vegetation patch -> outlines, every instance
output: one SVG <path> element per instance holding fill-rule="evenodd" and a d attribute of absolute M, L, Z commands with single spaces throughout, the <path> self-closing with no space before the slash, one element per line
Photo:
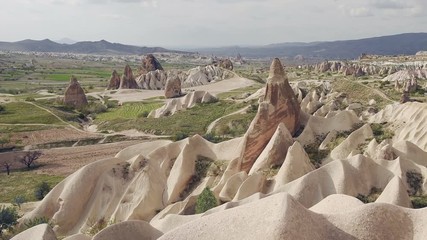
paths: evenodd
<path fill-rule="evenodd" d="M 149 112 L 158 108 L 160 108 L 163 104 L 162 102 L 152 101 L 150 102 L 127 103 L 122 106 L 117 107 L 108 109 L 106 112 L 97 115 L 96 122 L 111 121 L 111 120 L 122 119 L 133 120 L 142 117 L 147 117 Z"/>
<path fill-rule="evenodd" d="M 18 222 L 19 215 L 18 214 L 16 208 L 12 207 L 2 207 L 0 210 L 0 238 L 3 239 L 5 238 L 2 238 L 7 236 L 3 236 L 3 230 L 6 230 L 10 232 L 12 231 L 14 227 Z"/>
<path fill-rule="evenodd" d="M 5 109 L 0 115 L 0 123 L 9 124 L 63 124 L 62 122 L 50 113 L 32 105 L 24 102 L 12 102 L 4 105 Z"/>
<path fill-rule="evenodd" d="M 267 178 L 267 180 L 273 179 L 272 178 L 277 175 L 279 171 L 281 166 L 280 165 L 276 165 L 274 166 L 269 167 L 271 168 L 264 169 L 260 172 Z"/>
<path fill-rule="evenodd" d="M 424 196 L 412 196 L 410 197 L 412 204 L 413 208 L 417 209 L 422 208 L 423 208 L 427 207 L 427 195 L 422 195 Z"/>
<path fill-rule="evenodd" d="M 185 198 L 189 194 L 195 189 L 202 179 L 206 177 L 208 172 L 209 168 L 214 161 L 208 157 L 202 156 L 199 155 L 195 161 L 195 166 L 194 173 L 188 182 L 187 185 L 186 189 L 181 193 L 181 199 Z"/>
<path fill-rule="evenodd" d="M 332 86 L 335 91 L 339 92 L 343 92 L 347 94 L 349 98 L 355 101 L 361 102 L 364 103 L 368 103 L 370 99 L 374 99 L 377 103 L 378 107 L 382 108 L 383 107 L 388 104 L 393 103 L 390 101 L 385 99 L 379 94 L 372 89 L 361 83 L 354 81 L 342 79 L 338 80 L 336 80 L 332 82 Z"/>
<path fill-rule="evenodd" d="M 311 163 L 312 163 L 315 168 L 319 168 L 321 166 L 323 159 L 324 159 L 329 155 L 330 151 L 329 149 L 325 150 L 319 149 L 320 144 L 322 143 L 326 136 L 322 135 L 316 137 L 316 139 L 312 143 L 304 145 L 303 147 L 309 158 Z"/>
<path fill-rule="evenodd" d="M 86 223 L 87 225 L 87 229 L 85 232 L 87 235 L 92 236 L 96 235 L 99 232 L 108 226 L 115 224 L 115 221 L 113 220 L 106 221 L 105 217 L 103 217 L 95 221 L 94 220 L 90 220 Z"/>
<path fill-rule="evenodd" d="M 265 83 L 261 84 L 255 84 L 251 86 L 246 87 L 232 90 L 232 91 L 221 93 L 217 95 L 218 98 L 223 100 L 226 99 L 230 98 L 233 99 L 240 98 L 242 95 L 247 93 L 252 94 L 256 92 L 258 90 L 263 87 Z"/>
<path fill-rule="evenodd" d="M 198 214 L 203 213 L 210 209 L 214 208 L 214 207 L 218 206 L 218 202 L 213 193 L 207 186 L 198 197 L 196 203 L 196 208 L 195 206 L 196 214 Z"/>
<path fill-rule="evenodd" d="M 386 126 L 387 123 L 372 123 L 370 125 L 372 129 L 374 137 L 378 143 L 380 143 L 384 140 L 393 138 L 395 133 L 388 128 Z"/>
<path fill-rule="evenodd" d="M 408 192 L 409 195 L 412 196 L 422 195 L 423 191 L 422 188 L 423 180 L 424 182 L 423 176 L 422 174 L 415 170 L 411 170 L 406 172 L 406 180 L 409 187 Z"/>
<path fill-rule="evenodd" d="M 223 118 L 218 121 L 216 126 L 214 129 L 215 134 L 223 137 L 228 136 L 235 137 L 239 137 L 245 134 L 256 114 L 256 112 L 249 112 L 251 113 L 240 114 L 236 114 L 229 116 Z"/>
<path fill-rule="evenodd" d="M 369 194 L 367 195 L 359 194 L 355 197 L 357 198 L 361 201 L 366 204 L 367 203 L 371 203 L 376 201 L 381 194 L 382 193 L 382 189 L 374 187 L 372 187 Z"/>
<path fill-rule="evenodd" d="M 192 108 L 187 109 L 184 111 L 180 111 L 170 116 L 158 118 L 145 118 L 141 117 L 133 119 L 115 118 L 109 120 L 101 121 L 102 116 L 94 121 L 98 124 L 98 129 L 103 130 L 109 130 L 120 131 L 132 129 L 148 133 L 159 135 L 173 135 L 179 132 L 188 136 L 197 134 L 202 135 L 205 133 L 208 125 L 215 120 L 223 116 L 236 111 L 244 107 L 245 103 L 236 103 L 228 101 L 221 101 L 214 103 L 206 103 L 198 104 Z"/>
<path fill-rule="evenodd" d="M 53 129 L 62 129 L 63 127 L 54 126 L 44 125 L 30 125 L 26 126 L 20 125 L 0 125 L 0 132 L 3 133 L 9 133 L 26 132 L 39 131 Z"/>
<path fill-rule="evenodd" d="M 218 160 L 212 162 L 208 169 L 207 176 L 214 176 L 212 177 L 222 176 L 224 173 L 227 167 L 227 165 L 229 162 L 230 161 L 222 160 Z"/>
<path fill-rule="evenodd" d="M 55 176 L 42 174 L 38 174 L 32 171 L 12 171 L 8 177 L 4 172 L 0 173 L 1 174 L 0 181 L 0 186 L 2 186 L 0 189 L 0 202 L 6 203 L 8 202 L 10 203 L 14 201 L 15 197 L 20 196 L 24 197 L 28 201 L 38 201 L 34 193 L 38 185 L 45 181 L 49 186 L 55 186 L 65 178 L 61 176 Z"/>

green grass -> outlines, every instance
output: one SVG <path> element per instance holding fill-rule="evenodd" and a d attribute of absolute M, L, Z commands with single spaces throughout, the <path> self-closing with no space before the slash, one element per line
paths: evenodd
<path fill-rule="evenodd" d="M 386 123 L 380 124 L 382 123 L 374 123 L 370 124 L 371 128 L 372 128 L 373 134 L 377 142 L 380 143 L 384 140 L 388 139 L 392 139 L 394 136 L 394 132 L 388 128 Z"/>
<path fill-rule="evenodd" d="M 136 119 L 141 116 L 144 112 L 149 112 L 155 109 L 159 108 L 164 104 L 160 102 L 140 102 L 138 103 L 126 103 L 122 106 L 116 108 L 108 109 L 108 111 L 97 115 L 96 120 L 98 122 L 109 121 L 117 119 Z"/>
<path fill-rule="evenodd" d="M 56 185 L 65 178 L 61 176 L 56 176 L 37 174 L 31 171 L 12 171 L 8 177 L 5 173 L 1 172 L 0 183 L 0 202 L 5 203 L 11 203 L 16 196 L 23 196 L 28 201 L 36 201 L 34 194 L 35 189 L 37 185 L 44 181 L 48 183 L 52 189 Z"/>
<path fill-rule="evenodd" d="M 410 197 L 413 207 L 414 208 L 416 209 L 423 208 L 427 207 L 427 195 L 422 195 L 424 196 L 412 196 Z"/>
<path fill-rule="evenodd" d="M 242 114 L 237 114 L 222 118 L 217 124 L 215 128 L 213 129 L 217 136 L 218 135 L 223 135 L 221 134 L 230 135 L 236 137 L 244 135 L 256 114 L 256 112 L 252 112 L 248 113 Z M 220 130 L 224 131 L 224 128 L 229 131 L 223 132 Z"/>
<path fill-rule="evenodd" d="M 374 187 L 372 187 L 369 194 L 367 195 L 359 194 L 355 197 L 357 198 L 361 201 L 366 204 L 367 203 L 371 203 L 376 201 L 381 194 L 382 193 L 382 189 Z"/>
<path fill-rule="evenodd" d="M 374 99 L 377 103 L 378 107 L 382 108 L 386 105 L 391 103 L 390 101 L 385 99 L 373 90 L 360 83 L 351 80 L 339 79 L 341 80 L 336 80 L 332 82 L 333 89 L 338 92 L 343 92 L 347 94 L 349 99 L 351 99 L 353 103 L 354 102 L 368 103 L 370 99 Z"/>
<path fill-rule="evenodd" d="M 263 87 L 263 85 L 258 83 L 244 88 L 242 88 L 236 89 L 231 91 L 218 94 L 217 97 L 220 99 L 235 98 L 240 96 L 245 93 L 249 93 L 253 94 L 254 93 L 259 89 Z"/>
<path fill-rule="evenodd" d="M 46 75 L 46 77 L 47 80 L 58 81 L 62 82 L 65 81 L 69 81 L 71 76 L 70 74 L 50 74 Z"/>
<path fill-rule="evenodd" d="M 7 133 L 26 132 L 37 131 L 53 129 L 60 129 L 63 127 L 53 126 L 47 126 L 49 125 L 43 126 L 44 125 L 36 126 L 31 126 L 13 125 L 0 125 L 0 132 L 3 133 Z M 1 113 L 0 115 L 1 117 Z"/>
<path fill-rule="evenodd" d="M 23 102 L 12 102 L 7 104 L 4 104 L 5 110 L 4 112 L 0 113 L 0 123 L 9 124 L 62 124 L 57 118 L 48 112 L 34 106 L 30 104 Z"/>
<path fill-rule="evenodd" d="M 140 131 L 152 133 L 160 135 L 161 134 L 172 135 L 180 132 L 187 135 L 191 135 L 198 134 L 203 135 L 206 131 L 208 125 L 215 120 L 223 116 L 232 113 L 242 108 L 246 105 L 242 103 L 237 104 L 233 102 L 225 101 L 219 101 L 219 102 L 207 104 L 198 104 L 192 108 L 181 111 L 171 116 L 159 118 L 146 118 L 140 117 L 133 119 L 117 118 L 101 122 L 98 117 L 96 120 L 100 130 L 113 130 L 118 131 L 132 129 L 136 129 Z"/>

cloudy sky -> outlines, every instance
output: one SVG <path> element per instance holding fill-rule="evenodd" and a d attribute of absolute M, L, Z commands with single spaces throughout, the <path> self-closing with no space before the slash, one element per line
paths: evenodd
<path fill-rule="evenodd" d="M 427 32 L 427 0 L 12 0 L 0 0 L 1 5 L 0 12 L 0 41 L 16 41 L 26 39 L 48 39 L 57 40 L 63 38 L 94 41 L 104 39 L 109 41 L 142 46 L 187 47 L 245 45 L 261 45 L 273 43 L 302 41 L 303 42 L 353 39 L 409 32 Z"/>

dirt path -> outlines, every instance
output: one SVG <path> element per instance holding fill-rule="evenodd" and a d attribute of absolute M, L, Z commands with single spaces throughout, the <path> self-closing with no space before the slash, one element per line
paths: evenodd
<path fill-rule="evenodd" d="M 54 113 L 48 109 L 38 105 L 32 102 L 24 102 L 31 105 L 32 105 L 49 113 L 55 117 L 60 121 L 66 125 L 72 128 L 77 131 L 84 133 L 86 133 L 85 131 L 78 128 L 67 122 Z"/>

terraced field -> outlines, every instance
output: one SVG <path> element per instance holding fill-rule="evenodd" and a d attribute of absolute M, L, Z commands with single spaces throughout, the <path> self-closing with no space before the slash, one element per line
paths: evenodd
<path fill-rule="evenodd" d="M 108 112 L 102 113 L 97 115 L 96 120 L 97 123 L 114 120 L 115 119 L 135 119 L 149 113 L 149 112 L 162 106 L 163 104 L 162 102 L 154 101 L 148 101 L 150 102 L 126 103 L 122 106 L 116 107 L 118 108 L 109 109 Z"/>
<path fill-rule="evenodd" d="M 156 118 L 135 117 L 135 114 L 132 114 L 133 119 L 131 118 L 118 117 L 118 115 L 111 117 L 107 122 L 106 120 L 102 121 L 98 117 L 96 121 L 99 125 L 98 129 L 103 130 L 112 130 L 119 131 L 133 129 L 145 132 L 152 133 L 159 135 L 171 135 L 181 133 L 187 135 L 193 135 L 195 134 L 204 135 L 209 124 L 213 121 L 225 115 L 229 114 L 247 106 L 245 103 L 239 103 L 237 104 L 231 101 L 219 101 L 219 102 L 207 104 L 198 104 L 192 108 L 180 111 L 171 116 Z"/>

